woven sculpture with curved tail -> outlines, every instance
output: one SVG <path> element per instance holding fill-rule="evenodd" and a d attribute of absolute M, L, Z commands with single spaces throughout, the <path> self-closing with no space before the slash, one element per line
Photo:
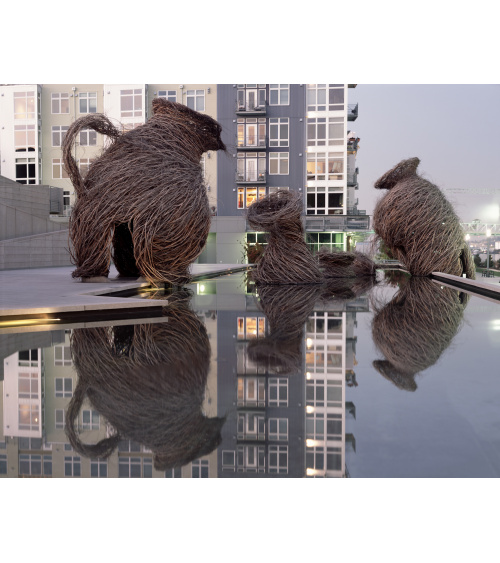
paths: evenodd
<path fill-rule="evenodd" d="M 78 268 L 71 274 L 75 278 L 107 277 L 112 258 L 120 276 L 142 276 L 152 282 L 158 281 L 181 285 L 189 280 L 188 267 L 202 251 L 209 233 L 211 215 L 200 163 L 201 155 L 206 151 L 226 150 L 220 138 L 221 127 L 214 119 L 180 104 L 158 98 L 153 101 L 153 115 L 146 123 L 121 135 L 105 115 L 89 115 L 76 120 L 69 128 L 62 145 L 64 165 L 75 188 L 77 199 L 70 220 L 70 238 L 72 242 L 72 261 Z M 112 143 L 91 166 L 83 179 L 71 152 L 76 136 L 83 128 L 90 128 L 109 137 Z"/>
<path fill-rule="evenodd" d="M 434 272 L 440 272 L 460 276 L 465 273 L 468 278 L 475 279 L 475 269 L 472 254 L 464 239 L 465 235 L 459 220 L 452 207 L 439 188 L 417 174 L 417 168 L 420 162 L 419 158 L 412 158 L 401 162 L 381 177 L 375 184 L 375 188 L 388 190 L 387 194 L 377 202 L 373 217 L 373 228 L 379 240 L 383 241 L 393 257 L 400 261 L 413 276 L 427 276 Z"/>
<path fill-rule="evenodd" d="M 169 322 L 122 326 L 74 329 L 71 338 L 71 354 L 78 377 L 76 389 L 66 411 L 66 432 L 73 448 L 81 455 L 92 458 L 107 458 L 114 450 L 120 441 L 128 439 L 144 445 L 153 451 L 155 468 L 159 470 L 181 466 L 211 452 L 221 441 L 221 430 L 226 418 L 205 416 L 202 409 L 210 363 L 210 345 L 205 326 L 189 308 L 187 291 L 169 296 L 169 307 L 164 310 Z M 114 429 L 114 433 L 95 444 L 84 443 L 75 425 L 81 408 L 87 397 L 94 409 L 98 411 Z"/>

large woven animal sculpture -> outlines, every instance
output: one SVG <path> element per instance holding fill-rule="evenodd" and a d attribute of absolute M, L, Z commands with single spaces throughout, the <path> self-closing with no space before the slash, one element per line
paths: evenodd
<path fill-rule="evenodd" d="M 105 115 L 89 115 L 76 120 L 69 128 L 62 146 L 64 164 L 78 196 L 70 220 L 70 237 L 72 244 L 72 261 L 77 267 L 71 275 L 75 278 L 107 277 L 112 259 L 121 276 L 142 276 L 151 282 L 160 281 L 178 285 L 189 281 L 189 266 L 203 250 L 209 232 L 211 215 L 200 162 L 203 152 L 226 149 L 220 138 L 221 127 L 214 119 L 180 104 L 159 98 L 152 101 L 153 115 L 146 123 L 121 135 Z M 90 128 L 109 137 L 111 144 L 90 166 L 83 179 L 72 154 L 75 137 L 83 128 Z"/>
<path fill-rule="evenodd" d="M 408 277 L 400 286 L 399 290 L 390 302 L 383 306 L 374 306 L 375 315 L 372 324 L 372 334 L 375 345 L 384 356 L 385 360 L 374 360 L 373 365 L 376 370 L 400 389 L 414 392 L 417 388 L 415 376 L 435 364 L 449 345 L 461 327 L 464 311 L 468 301 L 468 295 L 447 287 L 441 288 L 430 279 L 421 277 Z"/>
<path fill-rule="evenodd" d="M 279 190 L 255 202 L 247 209 L 247 221 L 253 229 L 266 232 L 268 244 L 251 275 L 257 284 L 297 284 L 320 283 L 323 279 L 318 266 L 304 240 L 304 233 L 301 216 L 303 206 L 300 194 L 293 191 Z"/>
<path fill-rule="evenodd" d="M 417 276 L 427 276 L 434 272 L 440 272 L 460 276 L 465 273 L 468 278 L 475 279 L 475 269 L 472 255 L 464 239 L 465 234 L 451 205 L 438 187 L 417 174 L 417 168 L 420 162 L 419 158 L 412 158 L 401 162 L 375 182 L 374 188 L 388 190 L 387 194 L 377 202 L 373 217 L 373 227 L 378 239 L 383 241 L 393 257 L 400 261 L 411 274 Z"/>
<path fill-rule="evenodd" d="M 122 440 L 132 440 L 153 450 L 155 468 L 159 470 L 181 466 L 214 450 L 221 441 L 221 431 L 225 418 L 205 416 L 202 410 L 210 362 L 210 345 L 205 326 L 189 308 L 185 291 L 169 296 L 169 306 L 165 310 L 166 322 L 123 326 L 74 329 L 71 339 L 72 358 L 78 377 L 78 383 L 66 413 L 66 432 L 73 448 L 82 455 L 91 458 L 107 458 Z M 82 406 L 87 399 L 114 429 L 112 435 L 94 444 L 87 444 L 77 430 L 76 423 Z"/>

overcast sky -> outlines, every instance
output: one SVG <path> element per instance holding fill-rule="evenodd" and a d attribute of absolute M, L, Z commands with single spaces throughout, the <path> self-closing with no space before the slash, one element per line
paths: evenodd
<path fill-rule="evenodd" d="M 354 122 L 348 123 L 361 139 L 357 158 L 359 189 L 359 209 L 366 209 L 368 214 L 372 214 L 377 199 L 385 193 L 373 188 L 373 184 L 381 175 L 404 158 L 420 157 L 419 173 L 443 189 L 468 189 L 497 190 L 492 193 L 457 193 L 445 191 L 447 198 L 452 202 L 459 217 L 465 222 L 477 218 L 483 221 L 499 221 L 500 185 L 498 178 L 498 165 L 500 153 L 500 85 L 423 85 L 371 85 L 360 84 L 354 89 L 349 89 L 349 104 L 359 102 L 359 118 Z"/>

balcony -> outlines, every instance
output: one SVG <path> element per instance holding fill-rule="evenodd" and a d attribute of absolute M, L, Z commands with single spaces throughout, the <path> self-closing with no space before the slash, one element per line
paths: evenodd
<path fill-rule="evenodd" d="M 242 151 L 257 150 L 261 150 L 266 148 L 267 144 L 267 135 L 255 135 L 253 136 L 249 136 L 244 139 L 237 139 L 237 150 Z"/>
<path fill-rule="evenodd" d="M 246 172 L 236 172 L 236 183 L 244 185 L 245 184 L 266 184 L 266 173 L 264 172 L 257 173 L 253 171 Z"/>
<path fill-rule="evenodd" d="M 266 103 L 259 103 L 246 102 L 238 101 L 236 105 L 236 109 L 235 111 L 237 115 L 246 116 L 265 116 L 267 111 Z"/>
<path fill-rule="evenodd" d="M 347 174 L 347 186 L 350 187 L 355 187 L 355 189 L 358 189 L 358 184 L 357 177 L 359 172 L 359 168 L 356 168 L 354 173 L 350 174 Z"/>
<path fill-rule="evenodd" d="M 358 115 L 358 103 L 354 104 L 349 104 L 348 107 L 348 121 L 354 121 L 357 119 Z"/>
<path fill-rule="evenodd" d="M 305 216 L 305 230 L 310 232 L 333 231 L 362 231 L 369 230 L 370 226 L 370 217 L 366 215 L 345 215 Z"/>

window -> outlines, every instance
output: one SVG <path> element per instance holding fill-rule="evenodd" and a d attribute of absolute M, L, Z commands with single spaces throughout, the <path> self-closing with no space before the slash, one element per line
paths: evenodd
<path fill-rule="evenodd" d="M 307 145 L 310 146 L 343 145 L 345 141 L 344 124 L 344 117 L 316 118 L 307 118 Z"/>
<path fill-rule="evenodd" d="M 55 147 L 62 146 L 63 141 L 69 127 L 67 126 L 52 126 L 52 146 Z"/>
<path fill-rule="evenodd" d="M 35 95 L 34 91 L 30 91 L 26 92 L 14 92 L 14 119 L 33 119 L 36 117 L 35 112 Z"/>
<path fill-rule="evenodd" d="M 118 451 L 121 452 L 140 452 L 141 450 L 141 446 L 139 443 L 129 440 L 123 440 L 119 442 L 118 447 Z"/>
<path fill-rule="evenodd" d="M 18 152 L 31 151 L 29 152 L 35 151 L 35 146 L 36 136 L 35 125 L 14 125 L 14 137 L 15 151 Z"/>
<path fill-rule="evenodd" d="M 7 473 L 7 455 L 5 454 L 0 454 L 0 475 L 6 475 Z"/>
<path fill-rule="evenodd" d="M 93 410 L 82 410 L 82 430 L 92 430 L 99 429 L 100 425 L 100 416 L 98 412 Z"/>
<path fill-rule="evenodd" d="M 18 376 L 18 398 L 35 399 L 39 399 L 39 389 L 38 372 L 20 372 Z"/>
<path fill-rule="evenodd" d="M 142 117 L 143 113 L 142 102 L 142 89 L 129 89 L 120 91 L 121 113 L 121 117 Z"/>
<path fill-rule="evenodd" d="M 265 472 L 265 446 L 243 445 L 237 447 L 237 472 Z"/>
<path fill-rule="evenodd" d="M 63 164 L 63 163 L 62 159 L 58 158 L 54 158 L 53 160 L 52 158 L 52 178 L 55 179 L 69 178 L 69 176 Z"/>
<path fill-rule="evenodd" d="M 18 352 L 18 367 L 37 367 L 39 364 L 38 360 L 39 358 L 39 349 L 33 349 L 31 350 L 24 350 Z"/>
<path fill-rule="evenodd" d="M 65 425 L 65 413 L 64 409 L 55 409 L 55 428 L 58 429 L 64 429 Z"/>
<path fill-rule="evenodd" d="M 19 430 L 38 431 L 40 428 L 40 421 L 39 404 L 19 404 L 19 412 L 18 410 L 19 418 Z"/>
<path fill-rule="evenodd" d="M 269 406 L 277 406 L 284 407 L 288 406 L 288 378 L 270 378 L 268 383 L 269 395 Z"/>
<path fill-rule="evenodd" d="M 84 114 L 89 113 L 97 113 L 97 92 L 81 92 L 79 95 L 79 109 L 80 113 Z"/>
<path fill-rule="evenodd" d="M 182 476 L 180 467 L 175 467 L 177 468 L 171 468 L 166 470 L 165 473 L 165 478 L 181 478 Z"/>
<path fill-rule="evenodd" d="M 239 413 L 237 419 L 237 435 L 238 439 L 265 440 L 266 436 L 265 423 L 265 416 L 259 413 L 247 413 Z"/>
<path fill-rule="evenodd" d="M 252 152 L 250 153 L 238 153 L 237 158 L 237 182 L 264 182 L 266 179 L 266 153 L 258 153 Z"/>
<path fill-rule="evenodd" d="M 96 159 L 88 158 L 81 158 L 79 161 L 79 167 L 82 178 L 88 173 L 90 166 L 95 160 Z"/>
<path fill-rule="evenodd" d="M 311 413 L 306 415 L 306 438 L 316 440 L 324 440 L 325 436 L 325 417 L 324 413 Z M 320 404 L 315 406 L 321 406 Z"/>
<path fill-rule="evenodd" d="M 237 322 L 237 340 L 248 340 L 263 337 L 265 336 L 266 321 L 265 317 L 238 317 Z"/>
<path fill-rule="evenodd" d="M 288 441 L 288 418 L 270 418 L 268 422 L 268 436 L 269 440 L 276 441 Z"/>
<path fill-rule="evenodd" d="M 329 215 L 342 214 L 343 210 L 343 193 L 334 187 L 328 189 L 323 186 L 307 186 L 307 215 L 323 215 L 327 214 Z"/>
<path fill-rule="evenodd" d="M 222 453 L 222 469 L 225 470 L 230 469 L 234 470 L 235 469 L 236 461 L 236 452 L 233 450 L 223 450 Z"/>
<path fill-rule="evenodd" d="M 122 132 L 124 133 L 128 131 L 130 131 L 144 124 L 141 122 L 135 122 L 133 123 L 128 123 L 122 124 Z"/>
<path fill-rule="evenodd" d="M 81 130 L 79 136 L 79 141 L 81 146 L 97 146 L 97 133 L 95 130 L 88 128 Z"/>
<path fill-rule="evenodd" d="M 326 431 L 328 440 L 335 440 L 339 441 L 342 440 L 342 414 L 338 413 L 329 413 L 327 416 Z"/>
<path fill-rule="evenodd" d="M 237 121 L 237 147 L 266 147 L 266 118 L 239 118 Z"/>
<path fill-rule="evenodd" d="M 15 160 L 16 170 L 16 182 L 23 184 L 36 184 L 36 158 L 18 158 Z"/>
<path fill-rule="evenodd" d="M 54 345 L 54 365 L 59 366 L 72 366 L 71 348 L 69 345 Z"/>
<path fill-rule="evenodd" d="M 332 84 L 309 84 L 307 87 L 307 111 L 344 111 L 344 85 Z"/>
<path fill-rule="evenodd" d="M 237 111 L 246 111 L 250 112 L 264 110 L 266 102 L 266 84 L 239 84 L 237 92 Z"/>
<path fill-rule="evenodd" d="M 237 377 L 237 402 L 238 406 L 265 406 L 265 377 Z"/>
<path fill-rule="evenodd" d="M 79 456 L 64 456 L 65 477 L 81 477 L 81 461 Z"/>
<path fill-rule="evenodd" d="M 142 477 L 147 478 L 152 478 L 152 460 L 150 459 L 138 457 L 119 457 L 119 478 L 138 478 Z"/>
<path fill-rule="evenodd" d="M 269 145 L 272 147 L 289 147 L 289 118 L 269 118 Z"/>
<path fill-rule="evenodd" d="M 322 233 L 307 233 L 307 243 L 314 255 L 322 248 L 326 248 L 330 252 L 336 249 L 343 250 L 344 246 L 343 242 L 344 234 L 342 233 L 320 232 Z"/>
<path fill-rule="evenodd" d="M 91 474 L 91 478 L 106 478 L 108 475 L 108 467 L 107 460 L 97 459 L 95 460 L 91 460 L 90 464 Z"/>
<path fill-rule="evenodd" d="M 173 102 L 177 102 L 177 94 L 175 90 L 159 90 L 158 93 L 158 98 L 163 98 L 169 101 Z"/>
<path fill-rule="evenodd" d="M 269 468 L 268 472 L 271 474 L 275 473 L 284 474 L 288 473 L 288 446 L 278 445 L 270 445 L 269 448 Z"/>
<path fill-rule="evenodd" d="M 285 175 L 289 174 L 289 152 L 270 152 L 269 155 L 269 173 L 273 175 L 278 174 L 283 174 Z"/>
<path fill-rule="evenodd" d="M 205 111 L 205 90 L 187 90 L 186 101 L 186 105 L 190 108 L 197 111 Z"/>
<path fill-rule="evenodd" d="M 51 99 L 52 103 L 51 107 L 52 109 L 52 114 L 69 114 L 69 93 L 52 93 Z"/>
<path fill-rule="evenodd" d="M 289 84 L 269 84 L 269 105 L 289 105 Z"/>
<path fill-rule="evenodd" d="M 38 476 L 52 476 L 52 459 L 51 455 L 25 454 L 19 454 L 19 475 Z"/>
<path fill-rule="evenodd" d="M 194 478 L 209 478 L 209 460 L 194 460 L 191 465 L 191 476 Z"/>
<path fill-rule="evenodd" d="M 266 187 L 238 187 L 237 196 L 237 205 L 238 209 L 248 208 L 252 203 L 258 199 L 260 200 L 266 196 Z"/>
<path fill-rule="evenodd" d="M 72 397 L 73 393 L 73 382 L 72 378 L 55 378 L 55 397 Z"/>

